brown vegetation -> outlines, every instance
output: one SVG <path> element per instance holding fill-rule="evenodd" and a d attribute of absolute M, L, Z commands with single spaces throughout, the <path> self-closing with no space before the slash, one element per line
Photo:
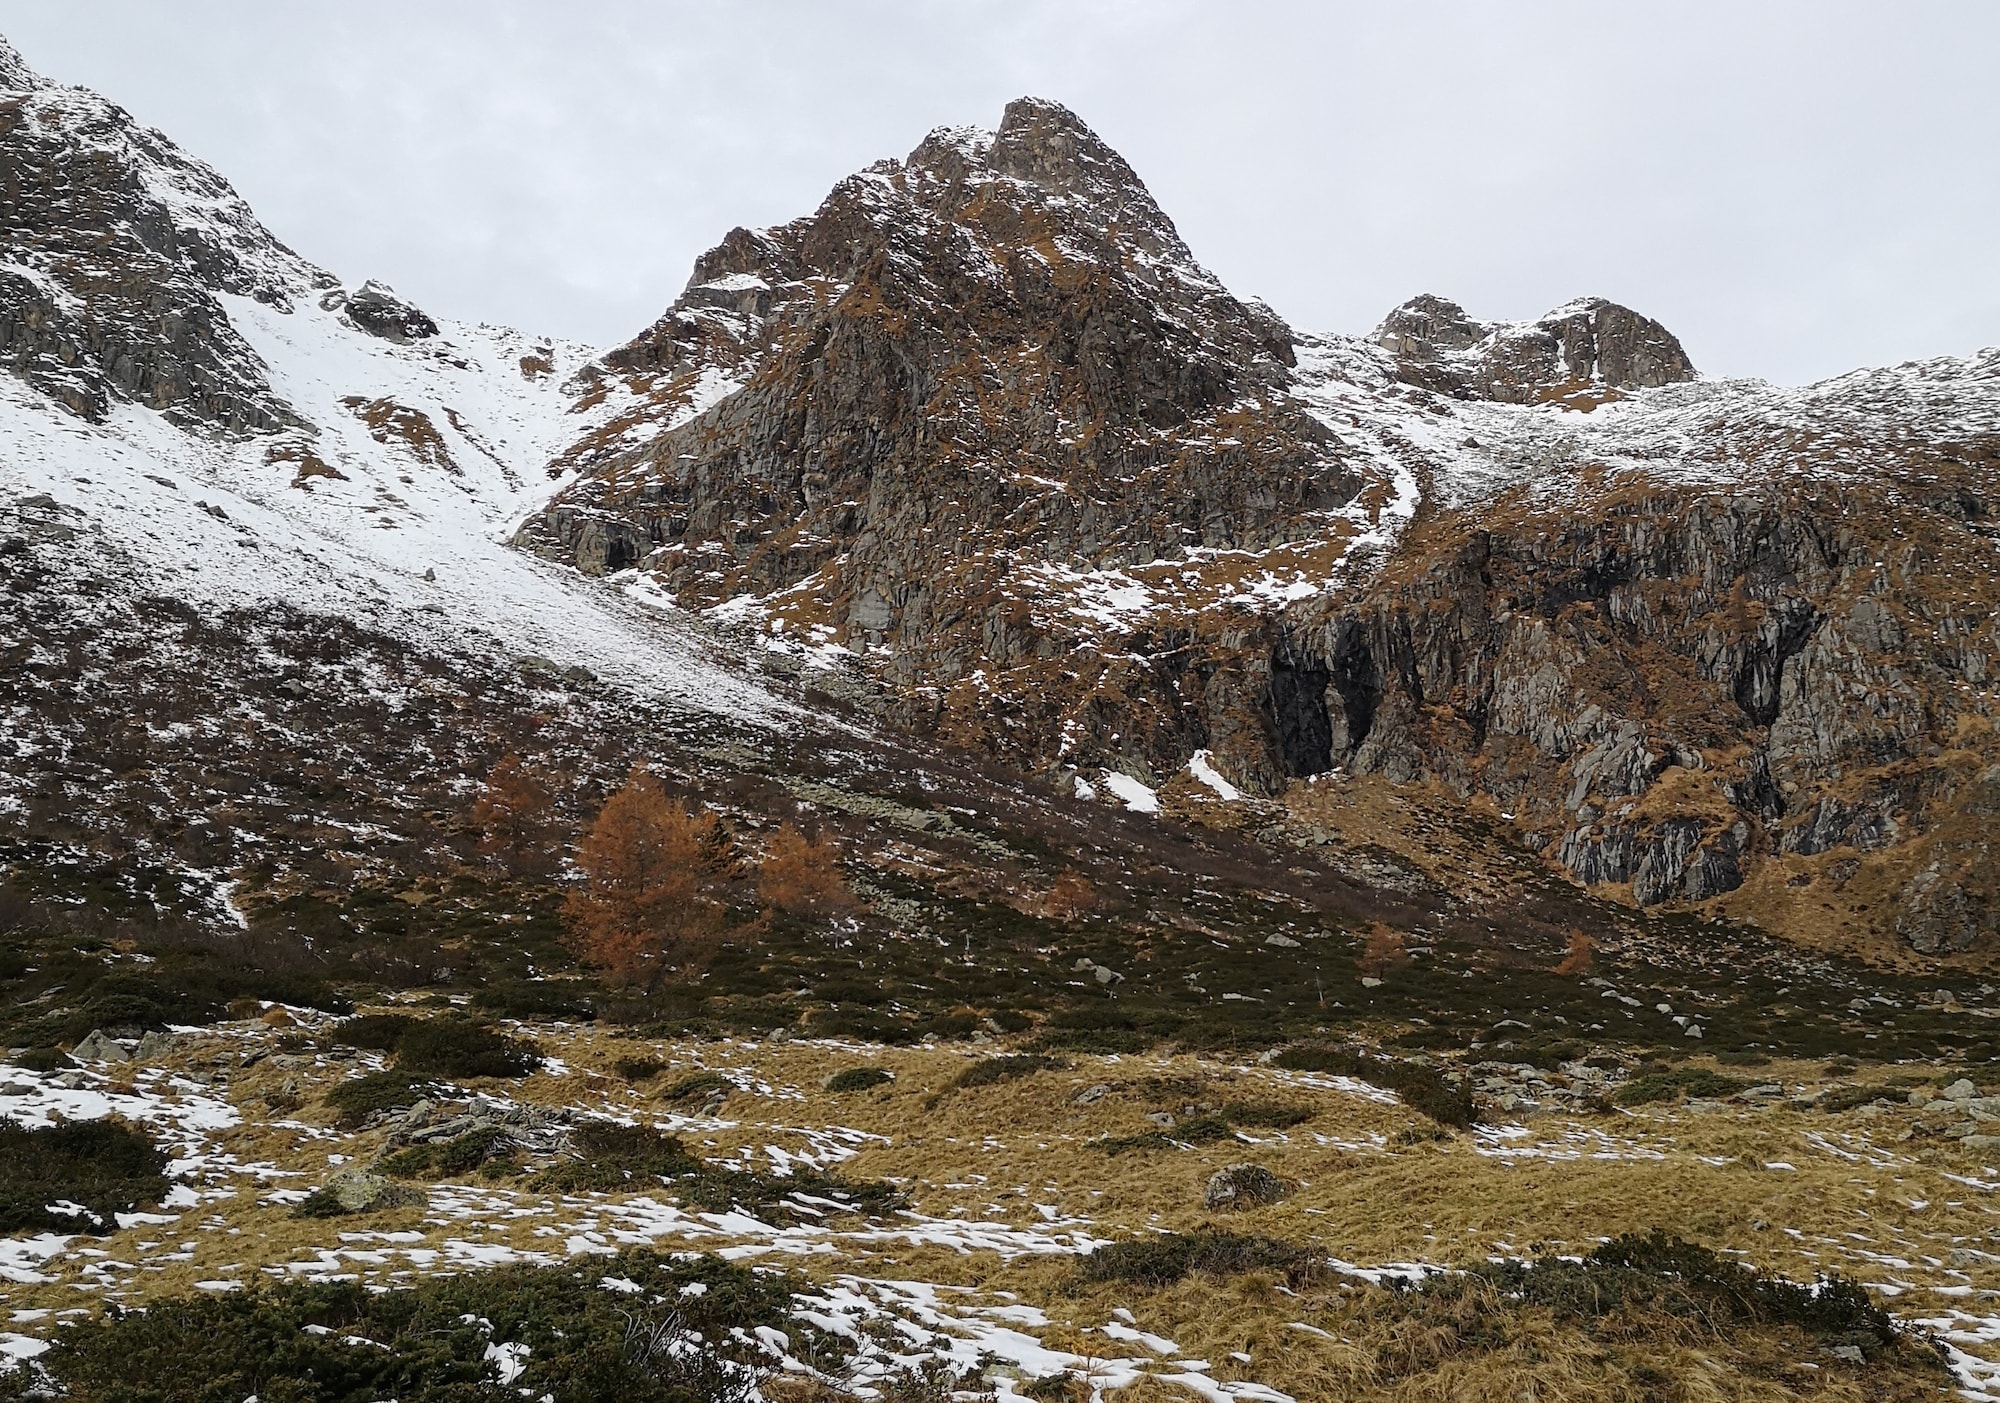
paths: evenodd
<path fill-rule="evenodd" d="M 830 838 L 812 841 L 787 820 L 770 840 L 759 870 L 758 893 L 765 905 L 798 916 L 833 916 L 850 909 L 854 900 L 839 866 L 840 850 Z"/>
<path fill-rule="evenodd" d="M 617 985 L 651 991 L 665 971 L 697 961 L 729 927 L 727 887 L 734 866 L 728 834 L 717 816 L 704 808 L 691 812 L 667 797 L 656 778 L 637 768 L 605 804 L 577 852 L 577 863 L 586 880 L 572 892 L 564 912 L 573 951 Z"/>
<path fill-rule="evenodd" d="M 1044 899 L 1044 908 L 1048 917 L 1068 923 L 1078 921 L 1096 909 L 1099 903 L 1099 896 L 1094 886 L 1080 873 L 1071 868 L 1058 875 Z"/>
<path fill-rule="evenodd" d="M 471 813 L 472 822 L 480 830 L 479 849 L 481 855 L 517 876 L 546 876 L 553 870 L 556 823 L 551 789 L 538 772 L 523 763 L 518 755 L 510 753 L 497 764 Z"/>

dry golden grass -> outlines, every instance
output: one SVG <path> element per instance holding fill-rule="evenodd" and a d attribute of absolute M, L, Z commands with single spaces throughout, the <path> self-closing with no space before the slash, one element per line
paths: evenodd
<path fill-rule="evenodd" d="M 1468 1262 L 1503 1253 L 1586 1252 L 1605 1236 L 1662 1227 L 1797 1279 L 1825 1269 L 1912 1288 L 1893 1304 L 1927 1314 L 2000 1291 L 2000 1271 L 1957 1248 L 1993 1246 L 2000 1219 L 1981 1189 L 1982 1157 L 1943 1140 L 1900 1140 L 1915 1112 L 1659 1107 L 1588 1119 L 1532 1114 L 1516 1132 L 1402 1140 L 1429 1126 L 1405 1108 L 1269 1067 L 1178 1056 L 1075 1059 L 1070 1068 L 958 1091 L 949 1084 L 986 1047 L 872 1048 L 823 1043 L 649 1041 L 588 1028 L 533 1033 L 567 1070 L 479 1088 L 518 1100 L 666 1120 L 656 1090 L 701 1067 L 747 1079 L 714 1120 L 681 1122 L 683 1139 L 713 1159 L 808 1147 L 830 1125 L 874 1135 L 837 1168 L 850 1178 L 896 1178 L 921 1215 L 1104 1238 L 1215 1227 L 1311 1243 L 1347 1262 Z M 1797 1339 L 1738 1330 L 1719 1337 L 1668 1319 L 1624 1321 L 1627 1339 L 1498 1303 L 1423 1304 L 1334 1275 L 1295 1295 L 1269 1275 L 1186 1280 L 1162 1290 L 1079 1284 L 1069 1255 L 1015 1254 L 874 1232 L 865 1240 L 835 1223 L 828 1253 L 772 1259 L 821 1279 L 850 1274 L 1012 1293 L 1048 1313 L 1042 1343 L 1086 1357 L 1144 1353 L 1102 1333 L 1119 1308 L 1225 1380 L 1255 1380 L 1303 1399 L 1711 1399 L 1919 1397 L 1937 1380 L 1875 1368 L 1853 1377 Z M 317 1259 L 325 1249 L 376 1250 L 382 1233 L 417 1233 L 431 1250 L 453 1241 L 561 1257 L 568 1235 L 605 1220 L 602 1195 L 562 1200 L 511 1185 L 470 1184 L 516 1211 L 457 1218 L 422 1207 L 333 1220 L 301 1220 L 242 1179 L 236 1196 L 193 1211 L 172 1227 L 143 1226 L 85 1246 L 136 1269 L 113 1274 L 129 1302 Z M 318 1183 L 335 1154 L 366 1162 L 382 1149 L 384 1132 L 334 1133 L 318 1098 L 347 1071 L 341 1065 L 233 1067 L 244 1040 L 275 1041 L 282 1032 L 240 1025 L 241 1037 L 191 1049 L 182 1070 L 225 1075 L 245 1124 L 214 1138 L 237 1161 L 295 1171 L 288 1188 Z M 1192 1148 L 1106 1154 L 1093 1139 L 1152 1131 L 1147 1112 L 1234 1099 L 1311 1105 L 1314 1118 L 1289 1130 Z M 1201 1204 L 1208 1174 L 1247 1159 L 1301 1184 L 1290 1199 L 1240 1214 L 1210 1215 Z M 57 1282 L 0 1289 L 10 1309 L 71 1307 L 99 1257 L 54 1260 Z M 892 1084 L 842 1096 L 821 1089 L 831 1072 L 860 1064 L 891 1069 Z M 387 1285 L 418 1269 L 399 1253 L 381 1261 L 349 1258 L 342 1267 Z M 612 1072 L 617 1059 L 645 1056 L 670 1068 L 637 1087 Z M 289 1124 L 277 1124 L 262 1105 L 291 1082 L 303 1101 Z M 1759 1074 L 1790 1084 L 1820 1077 L 1814 1064 L 1776 1064 Z M 1116 1396 L 1179 1400 L 1187 1390 L 1162 1378 Z M 662 1246 L 712 1248 L 748 1238 L 667 1236 Z M 1972 1286 L 1974 1299 L 1931 1298 L 1931 1286 Z M 1100 1083 L 1112 1090 L 1084 1106 L 1076 1095 Z M 186 1242 L 185 1261 L 158 1260 Z"/>

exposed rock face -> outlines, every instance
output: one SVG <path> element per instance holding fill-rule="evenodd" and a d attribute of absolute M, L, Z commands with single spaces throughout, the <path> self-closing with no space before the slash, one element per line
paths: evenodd
<path fill-rule="evenodd" d="M 1581 299 L 1554 310 L 1532 324 L 1475 322 L 1454 302 L 1425 293 L 1392 311 L 1371 338 L 1395 357 L 1398 378 L 1461 399 L 1477 398 L 1516 404 L 1533 404 L 1593 393 L 1600 399 L 1615 391 L 1656 387 L 1693 380 L 1697 372 L 1679 342 L 1665 327 L 1629 309 L 1600 298 Z"/>
<path fill-rule="evenodd" d="M 215 294 L 231 292 L 283 307 L 295 289 L 330 280 L 278 244 L 222 178 L 96 94 L 45 82 L 8 46 L 0 50 L 0 240 L 8 251 L 0 266 L 0 362 L 84 418 L 101 420 L 115 398 L 231 429 L 270 429 L 296 422 L 296 416 L 271 393 L 263 365 L 231 325 Z"/>
<path fill-rule="evenodd" d="M 1601 298 L 1573 301 L 1532 323 L 1492 323 L 1428 294 L 1397 308 L 1368 340 L 1295 337 L 1267 309 L 1232 298 L 1198 264 L 1127 165 L 1062 107 L 1023 99 L 992 134 L 948 131 L 841 184 L 814 216 L 768 231 L 737 230 L 699 261 L 686 293 L 653 328 L 605 358 L 591 394 L 631 406 L 558 460 L 582 476 L 518 537 L 593 574 L 643 566 L 690 606 L 719 606 L 773 635 L 855 650 L 915 727 L 1043 771 L 1108 769 L 1156 785 L 1206 750 L 1227 780 L 1256 795 L 1335 769 L 1491 798 L 1528 844 L 1569 877 L 1649 905 L 1703 903 L 1781 878 L 1816 902 L 1854 886 L 1844 911 L 1929 951 L 1965 948 L 2000 923 L 1973 872 L 1985 858 L 1971 777 L 1993 764 L 1994 605 L 1988 529 L 2000 432 L 2000 358 L 1897 368 L 1796 391 L 1700 380 L 1681 343 L 1659 323 Z"/>
<path fill-rule="evenodd" d="M 1312 513 L 1344 506 L 1359 486 L 1330 430 L 1292 397 L 1291 334 L 1271 312 L 1234 299 L 1195 260 L 1129 167 L 1063 107 L 1025 99 L 1010 105 L 997 132 L 935 131 L 903 162 L 884 162 L 841 183 L 815 215 L 775 230 L 736 231 L 702 258 L 676 307 L 606 364 L 654 395 L 733 394 L 630 449 L 630 422 L 568 454 L 589 476 L 525 531 L 524 539 L 600 573 L 647 560 L 688 604 L 786 590 L 806 582 L 852 644 L 889 647 L 904 680 L 963 673 L 982 651 L 1036 646 L 994 598 L 993 584 L 1021 562 L 1117 564 L 1197 547 L 1264 547 L 1299 532 Z"/>
<path fill-rule="evenodd" d="M 1605 498 L 1538 507 L 1519 496 L 1445 518 L 1401 543 L 1399 564 L 1357 597 L 1324 596 L 1289 612 L 1275 663 L 1306 682 L 1271 687 L 1274 744 L 1292 774 L 1339 768 L 1491 795 L 1535 845 L 1583 883 L 1626 885 L 1638 903 L 1701 902 L 1739 888 L 1756 864 L 1877 853 L 1883 881 L 1915 868 L 1895 903 L 1897 930 L 1921 951 L 1963 950 L 2000 925 L 1987 847 L 1999 806 L 1991 684 L 2000 645 L 1992 594 L 1990 504 L 2000 471 L 2000 435 L 1942 415 L 1933 440 L 1856 481 L 1770 480 L 1722 487 L 1644 483 Z M 1815 426 L 1832 440 L 1843 415 L 1881 409 L 1864 383 L 1848 404 L 1831 404 Z M 1790 864 L 1802 886 L 1828 862 Z M 1323 735 L 1324 754 L 1291 738 Z"/>
<path fill-rule="evenodd" d="M 427 314 L 396 295 L 393 289 L 375 280 L 367 280 L 359 290 L 342 298 L 343 310 L 356 326 L 372 335 L 399 343 L 433 337 L 438 334 L 439 327 Z"/>

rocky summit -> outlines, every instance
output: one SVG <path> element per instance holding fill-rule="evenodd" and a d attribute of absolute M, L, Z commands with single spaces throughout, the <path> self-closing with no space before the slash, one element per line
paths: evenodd
<path fill-rule="evenodd" d="M 815 215 L 770 231 L 737 230 L 699 261 L 684 295 L 655 326 L 590 367 L 585 392 L 622 408 L 555 460 L 569 482 L 516 538 L 591 575 L 637 571 L 684 606 L 752 625 L 764 647 L 845 650 L 897 724 L 1069 785 L 1113 772 L 1151 790 L 1204 761 L 1233 790 L 1281 801 L 1293 782 L 1336 773 L 1439 787 L 1496 815 L 1555 872 L 1638 905 L 1695 907 L 1939 954 L 2000 935 L 1984 837 L 1994 763 L 1992 511 L 1999 448 L 1993 356 L 1913 364 L 1797 390 L 1703 379 L 1671 331 L 1625 306 L 1585 297 L 1530 323 L 1483 322 L 1441 296 L 1413 297 L 1366 338 L 1302 337 L 1263 306 L 1234 299 L 1193 258 L 1133 170 L 1063 107 L 1022 99 L 992 132 L 946 131 L 840 184 Z"/>
<path fill-rule="evenodd" d="M 849 178 L 793 223 L 724 234 L 665 313 L 613 349 L 433 315 L 379 276 L 348 280 L 293 253 L 217 173 L 97 93 L 47 80 L 0 45 L 0 714 L 0 1397 L 132 1400 L 135 1358 L 153 1398 L 617 1398 L 784 1403 L 1490 1398 L 2000 1398 L 2000 1253 L 1991 1224 L 2000 1064 L 2000 350 L 1911 362 L 1799 387 L 1717 378 L 1660 322 L 1599 296 L 1506 322 L 1426 292 L 1360 335 L 1302 331 L 1205 270 L 1133 168 L 1063 105 L 1023 97 L 989 130 L 945 128 Z"/>

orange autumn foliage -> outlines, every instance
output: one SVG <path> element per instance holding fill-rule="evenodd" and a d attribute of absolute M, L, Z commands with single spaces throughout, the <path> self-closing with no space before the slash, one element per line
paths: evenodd
<path fill-rule="evenodd" d="M 540 877 L 549 875 L 555 867 L 553 793 L 539 774 L 524 764 L 518 755 L 509 753 L 495 767 L 471 812 L 471 822 L 480 832 L 478 847 L 480 854 L 515 875 Z"/>
<path fill-rule="evenodd" d="M 1569 934 L 1567 955 L 1557 966 L 1555 972 L 1559 975 L 1577 975 L 1590 973 L 1594 965 L 1595 941 L 1580 929 L 1572 929 Z"/>
<path fill-rule="evenodd" d="M 1095 909 L 1099 901 L 1096 889 L 1080 872 L 1070 869 L 1059 874 L 1043 901 L 1044 910 L 1050 917 L 1068 923 L 1077 921 Z"/>
<path fill-rule="evenodd" d="M 728 885 L 733 866 L 727 833 L 718 817 L 704 809 L 691 812 L 667 796 L 653 777 L 637 769 L 603 807 L 578 850 L 576 860 L 585 882 L 572 892 L 564 913 L 572 949 L 585 963 L 600 969 L 613 984 L 651 991 L 665 972 L 700 961 L 729 926 Z"/>
<path fill-rule="evenodd" d="M 854 901 L 839 866 L 840 850 L 830 839 L 811 841 L 787 820 L 771 838 L 759 869 L 758 892 L 765 905 L 798 916 L 836 916 L 852 907 Z"/>
<path fill-rule="evenodd" d="M 1376 978 L 1385 978 L 1391 973 L 1407 965 L 1410 961 L 1402 934 L 1383 923 L 1378 922 L 1371 927 L 1360 956 L 1359 966 L 1363 974 Z"/>

